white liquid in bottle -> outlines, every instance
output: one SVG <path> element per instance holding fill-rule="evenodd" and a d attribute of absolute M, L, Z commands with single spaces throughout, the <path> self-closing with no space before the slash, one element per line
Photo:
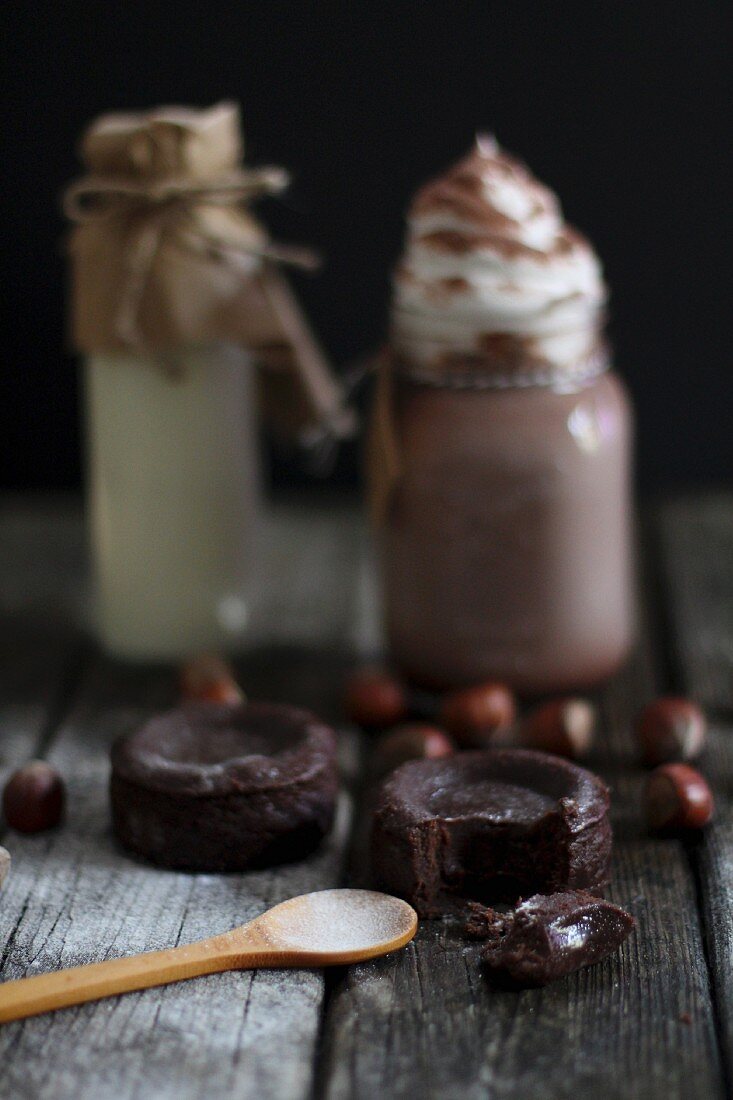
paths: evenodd
<path fill-rule="evenodd" d="M 97 634 L 107 650 L 117 656 L 132 659 L 176 659 L 199 649 L 232 650 L 240 645 L 248 616 L 247 582 L 250 569 L 258 498 L 258 470 L 251 365 L 246 350 L 227 344 L 179 350 L 161 360 L 152 355 L 96 354 L 88 358 L 85 368 L 88 448 L 88 505 L 96 589 Z"/>

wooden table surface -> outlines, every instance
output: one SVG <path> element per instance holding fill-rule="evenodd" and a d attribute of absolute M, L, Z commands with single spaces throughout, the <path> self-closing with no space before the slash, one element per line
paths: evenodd
<path fill-rule="evenodd" d="M 542 990 L 510 993 L 491 990 L 479 973 L 477 949 L 438 922 L 424 924 L 415 942 L 397 955 L 345 970 L 235 973 L 206 977 L 3 1026 L 0 1030 L 0 1096 L 35 1100 L 157 1098 L 446 1098 L 717 1098 L 731 1095 L 733 1076 L 733 499 L 712 494 L 673 501 L 652 513 L 645 524 L 644 617 L 641 645 L 626 671 L 599 695 L 603 728 L 591 763 L 612 785 L 615 840 L 612 898 L 635 913 L 639 929 L 615 957 Z M 68 820 L 60 829 L 28 838 L 6 829 L 3 842 L 12 852 L 13 868 L 0 897 L 1 978 L 6 979 L 191 941 L 235 926 L 290 895 L 344 882 L 354 813 L 345 793 L 337 829 L 317 855 L 299 865 L 242 875 L 187 875 L 147 867 L 120 853 L 111 836 L 106 788 L 110 739 L 176 699 L 175 670 L 117 664 L 99 655 L 84 629 L 88 597 L 79 508 L 61 501 L 4 500 L 0 508 L 0 778 L 29 757 L 47 756 L 69 782 Z M 352 504 L 273 505 L 262 524 L 260 581 L 253 611 L 251 648 L 237 669 L 249 695 L 305 704 L 341 726 L 345 787 L 353 790 L 363 747 L 339 716 L 338 695 L 345 668 L 379 646 L 374 584 L 363 523 Z M 716 821 L 696 846 L 648 837 L 640 819 L 639 796 L 644 774 L 636 764 L 630 731 L 632 716 L 652 695 L 670 691 L 690 693 L 707 707 L 713 728 L 701 766 L 714 785 L 718 807 Z"/>

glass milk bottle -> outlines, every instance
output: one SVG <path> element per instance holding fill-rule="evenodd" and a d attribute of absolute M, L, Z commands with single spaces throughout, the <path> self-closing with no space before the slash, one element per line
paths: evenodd
<path fill-rule="evenodd" d="M 258 469 L 251 362 L 248 353 L 234 344 L 183 349 L 162 364 L 153 356 L 99 354 L 89 357 L 85 367 L 88 455 L 88 504 L 97 598 L 96 616 L 101 641 L 110 652 L 130 658 L 175 658 L 199 649 L 231 650 L 241 642 L 248 615 L 248 588 L 258 496 Z"/>
<path fill-rule="evenodd" d="M 285 177 L 281 170 L 242 168 L 242 143 L 237 106 L 225 102 L 205 111 L 169 108 L 145 113 L 101 116 L 85 133 L 81 151 L 89 174 L 67 189 L 64 208 L 72 221 L 72 336 L 85 358 L 84 379 L 88 449 L 88 499 L 100 639 L 111 653 L 127 658 L 174 659 L 200 649 L 232 650 L 241 642 L 248 615 L 247 581 L 251 570 L 258 492 L 258 471 L 251 354 L 275 354 L 276 362 L 294 362 L 309 384 L 298 408 L 314 409 L 316 422 L 335 421 L 339 395 L 274 264 L 286 251 L 274 247 L 245 204 L 259 194 L 281 190 Z"/>

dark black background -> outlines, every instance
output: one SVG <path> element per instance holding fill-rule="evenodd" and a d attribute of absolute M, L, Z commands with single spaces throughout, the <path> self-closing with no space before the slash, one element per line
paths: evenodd
<path fill-rule="evenodd" d="M 281 2 L 69 3 L 24 2 L 3 4 L 5 70 L 10 86 L 4 100 L 3 258 L 6 308 L 0 374 L 0 482 L 6 487 L 69 487 L 80 478 L 76 375 L 73 359 L 63 353 L 63 225 L 57 208 L 57 192 L 78 170 L 74 150 L 80 130 L 97 112 L 177 102 L 203 106 L 225 97 L 242 101 L 249 162 L 285 164 L 295 180 L 284 200 L 261 207 L 262 215 L 280 239 L 312 243 L 328 258 L 323 274 L 298 283 L 317 329 L 339 365 L 378 343 L 384 332 L 389 270 L 400 248 L 404 207 L 415 186 L 465 152 L 476 129 L 491 129 L 561 195 L 568 216 L 597 243 L 613 293 L 612 333 L 618 366 L 631 387 L 638 408 L 640 484 L 644 490 L 729 481 L 732 472 L 730 184 L 722 165 L 730 146 L 729 44 L 723 21 L 727 4 L 704 1 L 529 3 L 518 0 L 475 3 Z M 355 464 L 346 457 L 339 476 L 348 477 Z"/>

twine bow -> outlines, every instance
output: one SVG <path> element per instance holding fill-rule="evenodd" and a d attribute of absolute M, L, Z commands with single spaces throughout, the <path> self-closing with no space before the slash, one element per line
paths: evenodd
<path fill-rule="evenodd" d="M 185 179 L 169 179 L 140 182 L 91 174 L 70 185 L 63 194 L 62 206 L 67 219 L 79 225 L 125 217 L 131 226 L 130 239 L 125 261 L 127 276 L 120 297 L 115 324 L 117 335 L 128 346 L 139 349 L 144 343 L 139 326 L 139 316 L 146 285 L 165 234 L 172 226 L 176 226 L 176 243 L 211 261 L 242 271 L 251 271 L 251 259 L 262 259 L 312 270 L 320 264 L 317 255 L 308 249 L 273 244 L 265 239 L 234 243 L 205 232 L 192 216 L 197 207 L 238 207 L 264 195 L 280 193 L 288 184 L 288 175 L 283 169 L 271 167 L 258 169 L 238 169 L 218 180 L 195 182 Z"/>

